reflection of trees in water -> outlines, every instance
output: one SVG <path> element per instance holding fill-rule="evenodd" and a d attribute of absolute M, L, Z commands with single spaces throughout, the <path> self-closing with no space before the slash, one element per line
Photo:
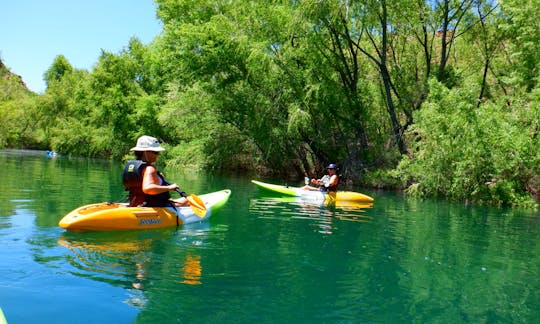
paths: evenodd
<path fill-rule="evenodd" d="M 119 233 L 64 233 L 58 240 L 58 244 L 69 249 L 72 254 L 67 256 L 68 262 L 79 271 L 72 271 L 76 275 L 108 283 L 117 286 L 142 288 L 148 276 L 148 269 L 152 259 L 152 250 L 161 244 L 160 241 L 167 239 L 172 233 L 157 231 L 142 233 L 133 232 Z"/>
<path fill-rule="evenodd" d="M 156 283 L 162 281 L 192 285 L 201 284 L 202 268 L 200 255 L 191 247 L 200 245 L 201 238 L 205 236 L 209 225 L 202 223 L 189 228 L 175 229 L 164 229 L 148 231 L 105 232 L 83 233 L 76 233 L 66 232 L 59 238 L 57 243 L 71 251 L 65 258 L 77 271 L 71 271 L 75 275 L 126 288 L 130 293 L 130 299 L 125 302 L 139 308 L 147 303 L 147 290 L 160 285 Z"/>
<path fill-rule="evenodd" d="M 335 219 L 346 221 L 361 222 L 369 221 L 370 217 L 366 214 L 366 210 L 371 209 L 374 205 L 371 203 L 364 203 L 345 201 L 338 201 L 334 200 L 329 203 L 326 203 L 307 198 L 299 197 L 259 197 L 261 198 L 252 199 L 250 205 L 250 211 L 259 215 L 259 217 L 266 218 L 282 217 L 285 216 L 294 219 L 314 221 L 313 225 L 319 227 L 318 231 L 323 234 L 332 234 L 334 227 L 333 223 Z"/>
<path fill-rule="evenodd" d="M 115 162 L 107 160 L 80 158 L 60 157 L 53 159 L 47 159 L 46 151 L 16 150 L 1 150 L 0 155 L 0 163 L 2 167 L 2 196 L 0 200 L 0 215 L 14 215 L 20 209 L 31 210 L 36 216 L 35 223 L 40 226 L 57 226 L 59 216 L 65 214 L 75 207 L 85 204 L 91 201 L 110 201 L 122 200 L 124 192 L 121 182 L 122 167 Z M 83 180 L 84 185 L 80 186 Z"/>

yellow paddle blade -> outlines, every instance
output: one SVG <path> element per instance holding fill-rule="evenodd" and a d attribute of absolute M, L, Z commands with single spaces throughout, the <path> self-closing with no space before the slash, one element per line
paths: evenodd
<path fill-rule="evenodd" d="M 186 198 L 187 200 L 194 213 L 201 218 L 205 216 L 206 214 L 207 209 L 204 203 L 201 198 L 193 194 L 191 194 L 187 197 Z"/>

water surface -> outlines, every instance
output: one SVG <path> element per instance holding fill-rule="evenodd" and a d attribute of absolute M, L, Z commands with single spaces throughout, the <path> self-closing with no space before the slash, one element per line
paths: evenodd
<path fill-rule="evenodd" d="M 228 204 L 208 222 L 175 228 L 148 231 L 69 233 L 57 226 L 59 219 L 75 207 L 92 202 L 121 200 L 126 196 L 121 184 L 122 164 L 102 160 L 63 158 L 47 159 L 44 152 L 1 151 L 0 164 L 3 171 L 0 195 L 0 305 L 10 323 L 176 323 L 234 322 L 239 323 L 407 323 L 538 323 L 540 309 L 540 215 L 534 212 L 457 205 L 435 200 L 423 201 L 407 199 L 397 194 L 350 188 L 374 196 L 373 208 L 319 206 L 268 196 L 259 192 L 247 176 L 213 176 L 202 174 L 167 173 L 169 178 L 179 183 L 187 192 L 202 193 L 228 188 L 233 191 Z M 280 179 L 265 179 L 279 184 Z"/>

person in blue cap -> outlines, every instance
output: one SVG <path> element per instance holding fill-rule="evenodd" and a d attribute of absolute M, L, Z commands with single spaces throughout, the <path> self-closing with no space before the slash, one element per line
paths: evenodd
<path fill-rule="evenodd" d="M 306 179 L 306 185 L 302 188 L 307 190 L 318 191 L 316 190 L 331 192 L 337 192 L 337 188 L 339 184 L 339 178 L 337 174 L 338 167 L 334 164 L 329 164 L 326 169 L 327 169 L 328 175 L 323 176 L 321 179 L 312 179 L 310 180 Z"/>

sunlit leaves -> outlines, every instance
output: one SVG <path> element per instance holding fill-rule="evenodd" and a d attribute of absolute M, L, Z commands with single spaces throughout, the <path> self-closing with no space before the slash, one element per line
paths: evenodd
<path fill-rule="evenodd" d="M 62 55 L 58 55 L 53 62 L 50 68 L 46 71 L 44 75 L 44 79 L 47 85 L 47 87 L 54 81 L 60 82 L 63 76 L 72 72 L 73 68 L 66 58 Z"/>
<path fill-rule="evenodd" d="M 473 95 L 477 90 L 470 86 L 468 90 L 462 89 L 449 90 L 432 81 L 431 86 L 431 94 L 422 110 L 416 114 L 416 124 L 410 131 L 414 138 L 415 147 L 412 159 L 405 159 L 399 169 L 408 171 L 401 175 L 404 180 L 412 174 L 414 184 L 410 187 L 411 193 L 433 196 L 446 196 L 453 200 L 478 203 L 487 202 L 502 204 L 532 204 L 532 197 L 523 191 L 524 187 L 536 181 L 535 176 L 540 170 L 538 166 L 539 157 L 538 138 L 530 135 L 535 129 L 540 117 L 527 114 L 534 122 L 524 128 L 521 120 L 514 117 L 530 109 L 518 103 L 507 109 L 501 109 L 500 105 L 488 104 L 477 109 Z"/>
<path fill-rule="evenodd" d="M 510 57 L 513 68 L 509 73 L 507 81 L 512 84 L 525 86 L 529 91 L 538 84 L 538 76 L 540 72 L 540 44 L 538 41 L 540 38 L 540 7 L 535 1 L 529 0 L 525 1 L 521 0 L 505 0 L 500 1 L 503 15 L 500 27 L 507 39 L 512 40 L 509 44 L 510 50 Z"/>
<path fill-rule="evenodd" d="M 418 194 L 447 196 L 455 200 L 503 203 L 525 201 L 528 193 L 538 192 L 538 81 L 540 60 L 538 10 L 533 1 L 453 0 L 431 1 L 413 0 L 391 1 L 362 0 L 242 1 L 214 0 L 157 0 L 158 16 L 163 22 L 163 33 L 147 46 L 133 38 L 120 53 L 103 52 L 91 71 L 78 71 L 60 54 L 46 72 L 47 90 L 42 96 L 29 96 L 15 77 L 0 82 L 1 135 L 0 145 L 47 146 L 71 154 L 123 158 L 138 136 L 146 134 L 158 137 L 169 147 L 162 160 L 178 166 L 215 169 L 262 169 L 299 174 L 317 169 L 329 162 L 337 162 L 352 180 L 362 180 L 365 169 L 393 169 L 404 152 L 407 156 L 395 173 Z M 431 78 L 440 82 L 429 84 Z"/>

